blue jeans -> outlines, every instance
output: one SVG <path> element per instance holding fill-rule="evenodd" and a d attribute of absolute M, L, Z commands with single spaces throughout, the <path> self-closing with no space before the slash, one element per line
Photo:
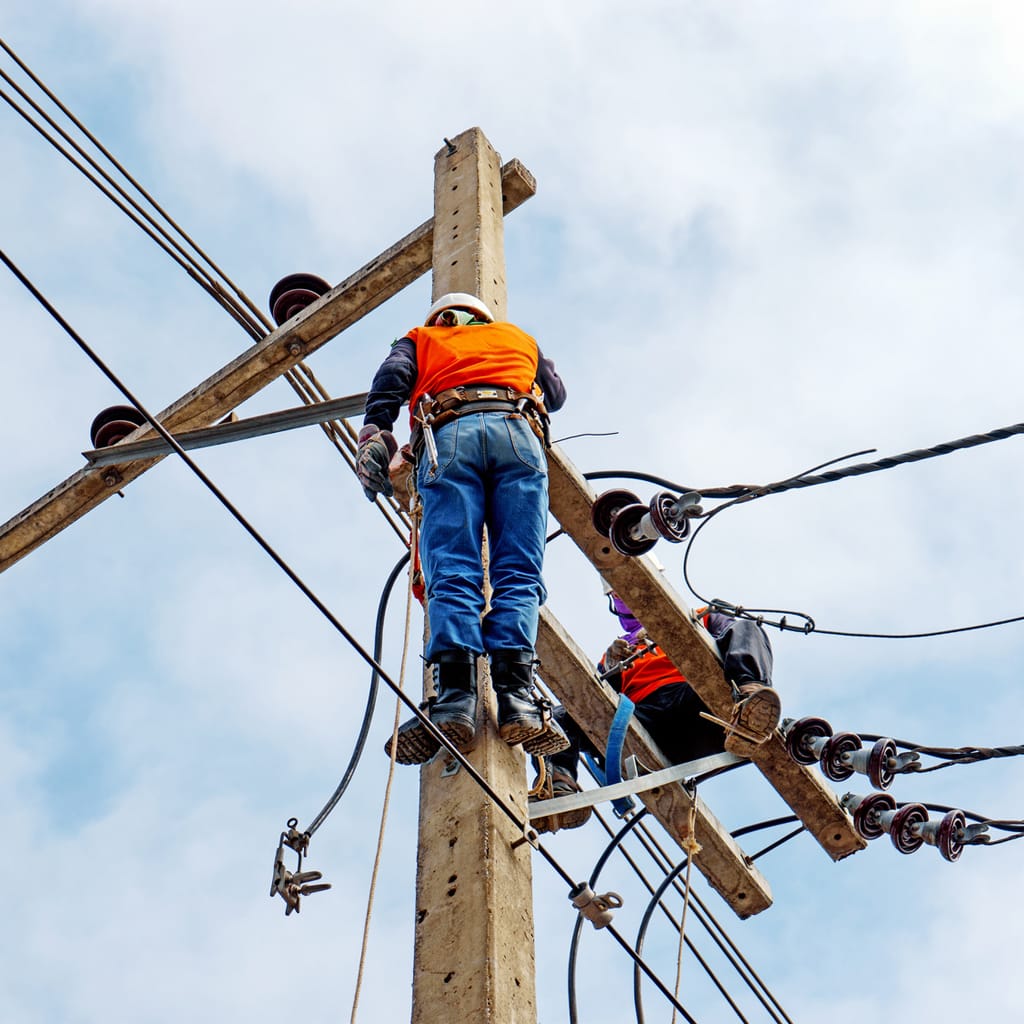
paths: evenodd
<path fill-rule="evenodd" d="M 546 460 L 542 444 L 524 418 L 500 412 L 472 413 L 449 422 L 435 432 L 439 466 L 434 470 L 425 452 L 421 453 L 416 476 L 423 509 L 420 541 L 431 634 L 425 656 L 429 662 L 440 651 L 464 649 L 476 653 L 512 650 L 534 651 L 540 606 L 546 597 L 542 574 L 548 506 Z M 489 544 L 490 609 L 483 618 L 484 606 L 481 549 L 483 526 L 487 527 Z"/>

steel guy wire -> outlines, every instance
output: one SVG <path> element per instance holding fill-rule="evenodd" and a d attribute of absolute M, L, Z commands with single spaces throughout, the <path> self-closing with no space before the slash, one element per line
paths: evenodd
<path fill-rule="evenodd" d="M 134 199 L 16 83 L 0 69 L 0 76 L 12 86 L 137 212 L 138 216 L 116 197 L 91 173 L 2 89 L 0 95 L 6 102 L 183 269 L 257 342 L 266 336 L 271 324 L 252 302 L 196 244 L 137 181 L 31 71 L 1 38 L 0 45 L 50 99 L 171 226 L 240 299 L 246 308 L 224 290 L 224 286 L 175 241 L 159 223 Z M 283 375 L 306 405 L 331 398 L 311 370 L 302 361 Z M 345 428 L 355 437 L 348 424 L 342 426 L 339 421 L 329 421 L 319 426 L 354 470 L 354 441 L 346 446 Z M 407 518 L 395 500 L 388 503 L 382 500 L 378 503 L 387 520 L 400 538 L 403 534 L 402 522 L 408 528 Z M 152 230 L 140 220 L 140 215 L 152 226 Z M 153 232 L 161 234 L 166 243 Z"/>
<path fill-rule="evenodd" d="M 743 955 L 709 908 L 695 892 L 690 895 L 694 915 L 743 981 L 775 1021 L 791 1021 L 781 1005 Z M 644 808 L 630 818 L 616 836 L 602 814 L 595 809 L 596 817 L 612 840 L 598 859 L 591 874 L 589 884 L 593 887 L 612 852 L 617 848 L 648 892 L 653 893 L 655 888 L 622 843 L 629 833 L 636 827 L 636 838 L 663 874 L 671 865 L 671 860 L 657 842 L 644 820 L 648 810 Z M 569 965 L 570 1014 L 574 1024 L 577 1014 L 575 984 L 579 936 L 582 922 L 578 921 L 570 944 Z M 668 909 L 663 907 L 664 914 L 675 924 L 674 919 Z M 681 884 L 677 881 L 674 888 L 682 894 Z M 783 1015 L 776 1017 L 776 1010 Z M 768 1004 L 769 999 L 776 1009 Z"/>
<path fill-rule="evenodd" d="M 20 107 L 5 90 L 0 89 L 0 97 L 50 143 L 104 195 L 127 216 L 206 291 L 257 341 L 264 335 L 224 292 L 219 286 L 168 234 L 149 214 L 116 183 L 58 126 L 53 125 L 110 184 L 124 198 L 125 203 L 119 199 Z M 0 76 L 24 95 L 24 93 L 1 69 Z M 51 120 L 46 114 L 40 111 L 43 117 Z M 35 106 L 34 100 L 26 99 Z M 135 213 L 126 203 L 135 209 Z"/>
<path fill-rule="evenodd" d="M 97 138 L 45 84 L 4 40 L 0 37 L 0 46 L 37 87 L 69 120 L 151 206 L 178 234 L 220 279 L 224 281 L 258 321 L 269 330 L 271 325 L 262 313 L 248 297 L 198 245 Z M 57 127 L 48 116 L 47 121 Z M 19 88 L 20 93 L 28 99 L 25 93 Z"/>
<path fill-rule="evenodd" d="M 371 667 L 428 731 L 520 832 L 525 837 L 530 826 L 503 799 L 457 747 L 434 725 L 414 700 L 404 692 L 297 573 L 244 516 L 189 455 L 160 421 L 148 411 L 106 363 L 71 326 L 2 249 L 0 259 L 69 336 L 79 348 L 140 413 L 239 524 L 367 664 Z M 642 957 L 612 924 L 603 928 L 632 960 L 637 971 L 642 971 L 673 1005 L 685 1014 L 685 1009 Z M 577 882 L 535 836 L 531 844 L 573 893 L 577 888 Z"/>
<path fill-rule="evenodd" d="M 693 911 L 706 929 L 709 935 L 753 994 L 776 1021 L 793 1023 L 780 1003 L 708 906 L 695 891 L 690 896 Z M 637 831 L 637 840 L 662 872 L 667 872 L 672 866 L 671 859 L 652 833 L 645 822 Z M 673 886 L 681 896 L 681 886 L 677 879 Z"/>

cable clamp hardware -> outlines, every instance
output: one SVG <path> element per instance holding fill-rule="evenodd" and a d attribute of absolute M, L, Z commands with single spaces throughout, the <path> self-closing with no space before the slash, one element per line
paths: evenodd
<path fill-rule="evenodd" d="M 620 895 L 611 891 L 604 894 L 595 894 L 587 882 L 581 882 L 570 891 L 569 898 L 580 914 L 592 923 L 596 929 L 601 929 L 610 924 L 613 916 L 613 911 L 623 906 L 623 901 Z"/>
<path fill-rule="evenodd" d="M 275 857 L 273 875 L 270 896 L 280 895 L 284 899 L 286 906 L 286 916 L 294 912 L 299 913 L 301 897 L 330 889 L 331 883 L 315 884 L 323 877 L 320 871 L 302 871 L 303 856 L 308 852 L 309 834 L 297 832 L 297 819 L 293 818 L 288 821 L 288 831 L 281 834 Z M 296 871 L 292 872 L 286 868 L 284 858 L 284 850 L 286 846 L 294 851 L 297 856 Z"/>
<path fill-rule="evenodd" d="M 510 845 L 512 849 L 516 849 L 521 846 L 527 843 L 531 845 L 534 849 L 539 849 L 539 835 L 536 829 L 531 826 L 528 819 L 523 826 L 522 835 L 516 839 L 512 841 Z"/>

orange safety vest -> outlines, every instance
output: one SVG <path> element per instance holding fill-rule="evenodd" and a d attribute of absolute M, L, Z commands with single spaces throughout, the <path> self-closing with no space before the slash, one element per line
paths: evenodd
<path fill-rule="evenodd" d="M 639 703 L 656 690 L 668 684 L 685 682 L 685 679 L 668 657 L 658 646 L 649 652 L 639 657 L 622 671 L 622 693 L 635 703 Z"/>
<path fill-rule="evenodd" d="M 446 327 L 415 327 L 406 336 L 415 344 L 418 374 L 409 403 L 411 418 L 423 394 L 434 396 L 445 390 L 463 385 L 490 384 L 511 387 L 521 392 L 528 392 L 535 380 L 538 364 L 538 344 L 532 337 L 511 322 Z"/>

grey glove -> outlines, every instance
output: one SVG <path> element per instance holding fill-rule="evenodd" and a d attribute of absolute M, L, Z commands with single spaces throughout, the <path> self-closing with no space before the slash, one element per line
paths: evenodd
<path fill-rule="evenodd" d="M 359 431 L 356 472 L 368 500 L 374 501 L 378 493 L 391 497 L 394 492 L 389 476 L 389 463 L 398 449 L 397 441 L 389 430 L 381 430 L 372 424 L 368 424 Z"/>
<path fill-rule="evenodd" d="M 634 648 L 623 636 L 615 639 L 606 651 L 601 663 L 602 667 L 605 672 L 610 672 L 615 669 L 628 657 L 633 653 Z"/>

